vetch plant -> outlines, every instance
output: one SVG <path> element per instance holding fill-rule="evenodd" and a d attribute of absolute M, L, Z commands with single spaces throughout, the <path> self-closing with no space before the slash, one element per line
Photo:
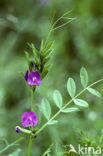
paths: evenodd
<path fill-rule="evenodd" d="M 62 95 L 61 94 L 57 88 L 53 93 L 53 100 L 58 110 L 56 114 L 52 115 L 52 111 L 50 103 L 46 98 L 43 98 L 41 104 L 40 110 L 43 114 L 47 121 L 46 123 L 40 126 L 38 126 L 39 121 L 40 119 L 36 113 L 35 112 L 34 95 L 36 91 L 36 88 L 43 84 L 42 83 L 42 82 L 45 77 L 48 73 L 51 66 L 50 60 L 52 55 L 53 49 L 53 42 L 48 43 L 48 39 L 52 31 L 53 31 L 64 26 L 73 20 L 73 18 L 66 17 L 70 11 L 61 16 L 51 27 L 46 41 L 42 40 L 39 51 L 35 47 L 33 43 L 29 44 L 30 47 L 32 51 L 32 55 L 30 55 L 27 51 L 25 52 L 28 65 L 28 70 L 27 68 L 25 72 L 21 72 L 22 75 L 25 81 L 29 87 L 31 91 L 32 102 L 31 103 L 31 109 L 27 112 L 23 112 L 23 114 L 21 118 L 21 122 L 23 127 L 17 126 L 16 126 L 15 130 L 18 134 L 19 135 L 23 135 L 23 133 L 24 133 L 30 136 L 29 142 L 27 155 L 30 156 L 31 154 L 32 147 L 32 143 L 36 136 L 41 134 L 39 133 L 44 130 L 47 126 L 56 124 L 60 121 L 57 120 L 58 115 L 62 114 L 63 113 L 69 113 L 77 111 L 80 111 L 80 108 L 83 107 L 85 108 L 89 106 L 88 102 L 83 99 L 80 99 L 79 96 L 86 91 L 87 91 L 94 95 L 101 98 L 101 94 L 96 90 L 92 88 L 94 85 L 102 81 L 103 81 L 103 79 L 98 80 L 92 84 L 88 85 L 88 74 L 85 68 L 83 67 L 81 68 L 80 73 L 80 78 L 83 89 L 78 93 L 76 93 L 76 84 L 73 78 L 68 78 L 67 85 L 67 89 L 68 93 L 71 98 L 72 99 L 65 104 L 64 104 Z M 55 25 L 62 19 L 67 21 L 63 24 L 59 26 L 55 27 Z M 9 148 L 7 145 L 7 148 L 3 149 L 0 153 L 4 152 L 5 150 Z M 72 102 L 74 103 L 74 107 L 69 107 Z"/>
<path fill-rule="evenodd" d="M 95 82 L 90 85 L 88 85 L 88 74 L 85 68 L 83 67 L 81 68 L 80 73 L 80 78 L 83 89 L 82 91 L 77 94 L 76 93 L 76 84 L 73 78 L 68 78 L 67 85 L 67 91 L 71 98 L 72 99 L 65 104 L 63 102 L 63 98 L 61 94 L 58 90 L 55 90 L 53 93 L 53 100 L 59 110 L 58 109 L 57 113 L 52 116 L 52 112 L 50 102 L 45 98 L 42 99 L 40 110 L 43 114 L 47 121 L 44 125 L 35 129 L 35 127 L 39 121 L 37 116 L 34 111 L 33 113 L 33 108 L 35 107 L 34 102 L 34 93 L 37 86 L 41 85 L 41 82 L 44 77 L 43 75 L 47 75 L 43 73 L 45 72 L 48 73 L 48 66 L 45 67 L 46 61 L 45 54 L 48 49 L 47 47 L 49 47 L 49 52 L 50 50 L 53 42 L 51 42 L 38 55 L 38 53 L 35 49 L 35 52 L 37 52 L 35 56 L 39 56 L 39 58 L 35 60 L 39 60 L 39 62 L 34 61 L 33 63 L 32 61 L 32 69 L 31 67 L 31 63 L 29 59 L 29 70 L 27 70 L 25 76 L 24 74 L 25 79 L 30 87 L 32 91 L 32 102 L 31 109 L 32 111 L 24 113 L 21 120 L 22 122 L 23 127 L 28 127 L 29 129 L 29 130 L 22 128 L 18 126 L 16 128 L 16 132 L 21 133 L 21 132 L 30 135 L 30 139 L 28 149 L 28 156 L 31 154 L 32 142 L 36 136 L 48 126 L 51 125 L 56 124 L 58 123 L 57 116 L 61 114 L 62 113 L 68 113 L 72 112 L 79 111 L 81 107 L 84 107 L 85 108 L 89 106 L 88 102 L 83 99 L 80 99 L 79 96 L 86 91 L 87 91 L 94 95 L 98 97 L 101 97 L 101 94 L 96 90 L 92 88 L 94 85 L 102 81 L 103 81 L 103 79 L 101 79 Z M 70 105 L 73 101 L 74 105 L 74 107 L 70 107 Z M 42 42 L 42 46 L 44 46 L 43 40 Z M 33 50 L 34 50 L 34 46 L 32 45 Z M 43 58 L 42 59 L 42 60 L 39 59 Z M 27 53 L 26 54 L 28 57 Z"/>

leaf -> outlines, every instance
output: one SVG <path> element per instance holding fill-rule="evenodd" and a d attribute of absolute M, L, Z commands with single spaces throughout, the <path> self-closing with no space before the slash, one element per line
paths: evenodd
<path fill-rule="evenodd" d="M 57 90 L 56 89 L 53 93 L 53 99 L 58 108 L 61 108 L 63 103 L 62 97 L 61 93 Z"/>
<path fill-rule="evenodd" d="M 96 90 L 92 88 L 87 88 L 88 91 L 95 96 L 100 97 L 101 97 L 101 94 Z"/>
<path fill-rule="evenodd" d="M 48 74 L 48 70 L 44 71 L 41 75 L 41 79 L 42 79 Z"/>
<path fill-rule="evenodd" d="M 83 66 L 80 71 L 80 75 L 81 83 L 84 88 L 86 88 L 88 83 L 88 74 L 85 68 Z"/>
<path fill-rule="evenodd" d="M 77 111 L 78 111 L 80 110 L 76 107 L 70 107 L 72 108 L 67 108 L 61 111 L 62 112 L 67 113 Z"/>
<path fill-rule="evenodd" d="M 19 154 L 21 151 L 21 149 L 17 149 L 17 150 L 7 156 L 19 156 Z"/>
<path fill-rule="evenodd" d="M 50 125 L 57 124 L 59 122 L 56 120 L 51 120 L 53 121 L 48 121 L 48 123 L 46 124 Z"/>
<path fill-rule="evenodd" d="M 46 150 L 42 156 L 51 156 L 51 154 L 50 153 L 53 146 L 53 144 L 51 144 L 47 150 Z"/>
<path fill-rule="evenodd" d="M 31 47 L 33 51 L 35 57 L 36 55 L 37 57 L 37 51 L 34 45 L 34 44 L 31 43 Z"/>
<path fill-rule="evenodd" d="M 45 64 L 52 58 L 48 56 L 45 60 L 45 63 L 43 64 Z"/>
<path fill-rule="evenodd" d="M 73 100 L 76 105 L 83 107 L 88 107 L 88 103 L 85 101 L 81 99 L 77 99 Z"/>
<path fill-rule="evenodd" d="M 38 62 L 39 62 L 38 56 L 37 52 L 38 52 L 34 45 L 34 44 L 31 43 L 30 46 L 33 52 L 35 60 Z"/>
<path fill-rule="evenodd" d="M 51 67 L 50 63 L 49 65 L 48 63 L 45 67 L 44 65 L 43 72 L 47 70 L 47 69 Z"/>
<path fill-rule="evenodd" d="M 51 109 L 49 101 L 45 98 L 42 100 L 41 108 L 44 115 L 47 120 L 49 120 L 51 115 Z"/>
<path fill-rule="evenodd" d="M 45 57 L 46 57 L 52 53 L 52 49 L 50 49 L 45 52 Z"/>
<path fill-rule="evenodd" d="M 40 51 L 43 51 L 45 46 L 44 41 L 43 39 L 41 42 Z"/>
<path fill-rule="evenodd" d="M 75 96 L 76 90 L 76 86 L 75 81 L 71 78 L 69 78 L 67 82 L 67 88 L 69 95 L 73 98 Z"/>
<path fill-rule="evenodd" d="M 26 50 L 25 52 L 26 58 L 29 63 L 30 56 L 28 52 Z"/>
<path fill-rule="evenodd" d="M 50 49 L 53 44 L 53 41 L 52 41 L 47 45 L 46 50 Z"/>

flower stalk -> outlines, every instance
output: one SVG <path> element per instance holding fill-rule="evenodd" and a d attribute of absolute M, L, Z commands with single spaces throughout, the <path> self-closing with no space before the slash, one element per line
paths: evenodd
<path fill-rule="evenodd" d="M 30 133 L 29 143 L 28 148 L 28 156 L 32 155 L 31 154 L 32 145 L 33 139 L 32 133 Z M 32 93 L 31 98 L 32 96 L 31 103 L 31 111 L 35 110 L 34 109 L 34 94 L 36 87 L 35 87 L 33 88 L 32 89 Z"/>
<path fill-rule="evenodd" d="M 31 154 L 32 144 L 33 139 L 31 134 L 30 136 L 28 148 L 28 156 L 32 155 Z"/>
<path fill-rule="evenodd" d="M 35 110 L 34 109 L 34 102 L 35 102 L 34 98 L 34 94 L 36 87 L 34 87 L 33 89 L 32 87 L 31 93 L 32 91 L 31 96 L 31 111 Z"/>

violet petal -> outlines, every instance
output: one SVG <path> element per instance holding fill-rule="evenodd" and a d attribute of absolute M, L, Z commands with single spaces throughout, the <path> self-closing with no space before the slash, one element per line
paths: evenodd
<path fill-rule="evenodd" d="M 16 126 L 15 130 L 17 133 L 21 133 L 21 130 L 19 126 Z"/>
<path fill-rule="evenodd" d="M 41 78 L 39 73 L 37 72 L 30 72 L 28 76 L 27 83 L 28 81 L 28 84 L 32 86 L 33 85 L 37 85 L 38 87 L 41 83 Z"/>
<path fill-rule="evenodd" d="M 25 74 L 25 79 L 27 82 L 28 76 L 28 69 Z"/>
<path fill-rule="evenodd" d="M 35 126 L 36 126 L 38 122 L 38 118 L 36 114 L 33 112 L 26 112 L 22 115 L 21 122 L 22 120 L 22 124 L 24 127 Z"/>

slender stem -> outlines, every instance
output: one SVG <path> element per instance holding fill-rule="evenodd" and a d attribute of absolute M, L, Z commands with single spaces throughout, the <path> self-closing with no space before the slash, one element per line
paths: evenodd
<path fill-rule="evenodd" d="M 69 21 L 65 23 L 60 25 L 61 26 L 57 26 L 57 27 L 52 29 L 51 32 L 55 30 L 64 26 L 68 24 L 75 19 L 77 18 L 73 18 L 69 20 L 69 17 L 68 19 Z"/>
<path fill-rule="evenodd" d="M 14 142 L 10 144 L 8 144 L 5 148 L 0 151 L 0 155 L 1 154 L 7 150 L 9 148 L 13 146 L 17 145 L 18 142 L 24 139 L 23 137 L 21 138 L 20 138 Z"/>
<path fill-rule="evenodd" d="M 32 88 L 32 96 L 31 105 L 31 109 L 33 112 L 34 104 L 34 90 Z"/>
<path fill-rule="evenodd" d="M 32 136 L 30 135 L 29 143 L 28 148 L 28 156 L 32 155 L 31 154 L 32 142 Z"/>
<path fill-rule="evenodd" d="M 32 155 L 31 154 L 32 144 L 32 138 L 33 140 L 32 135 L 31 133 L 30 135 L 28 149 L 28 156 Z M 32 93 L 31 106 L 31 111 L 35 110 L 34 109 L 34 94 L 36 87 L 34 88 L 32 88 L 32 92 L 31 95 Z"/>
<path fill-rule="evenodd" d="M 49 122 L 55 119 L 62 111 L 64 109 L 70 104 L 74 101 L 73 100 L 77 98 L 78 97 L 89 88 L 93 86 L 102 81 L 103 81 L 103 79 L 99 79 L 101 80 L 98 80 L 87 87 L 85 88 L 80 92 L 66 104 L 57 112 L 54 116 L 41 127 L 35 134 L 35 136 L 41 132 L 48 124 L 48 122 Z"/>
<path fill-rule="evenodd" d="M 57 23 L 62 19 L 64 18 L 62 17 L 64 17 L 70 13 L 71 12 L 73 11 L 71 10 L 66 12 L 62 15 L 62 16 L 57 19 L 52 25 L 49 31 L 45 44 L 46 44 L 51 34 L 51 32 L 55 30 L 64 26 L 70 22 L 72 21 L 70 21 L 65 23 L 55 28 L 54 28 Z M 69 19 L 69 18 L 68 17 L 68 19 Z M 73 19 L 74 19 L 74 18 L 73 17 Z"/>

